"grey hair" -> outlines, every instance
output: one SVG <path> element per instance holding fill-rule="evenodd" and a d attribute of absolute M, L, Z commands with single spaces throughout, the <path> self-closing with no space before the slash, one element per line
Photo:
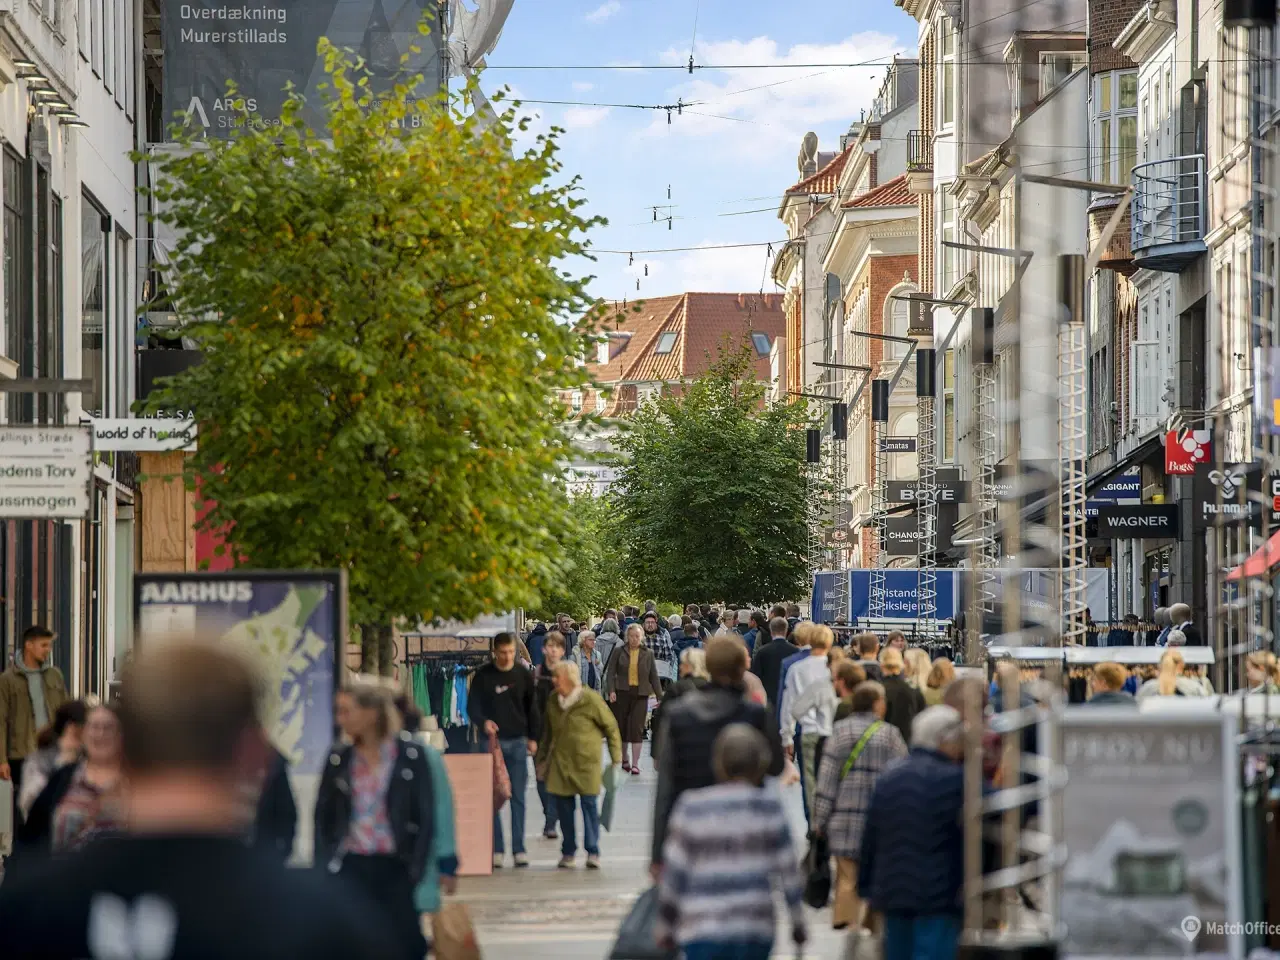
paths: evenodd
<path fill-rule="evenodd" d="M 683 622 L 681 616 L 677 614 L 672 614 L 667 620 L 667 624 L 670 628 L 675 629 L 680 628 Z"/>
<path fill-rule="evenodd" d="M 574 687 L 581 687 L 581 677 L 580 670 L 577 664 L 571 661 L 566 660 L 559 663 L 554 667 L 552 672 L 554 677 L 558 678 L 562 675 L 569 677 Z"/>
<path fill-rule="evenodd" d="M 762 783 L 770 762 L 770 749 L 764 735 L 754 727 L 744 723 L 735 723 L 726 726 L 716 738 L 713 749 L 713 767 L 718 781 L 744 780 L 757 784 Z"/>
<path fill-rule="evenodd" d="M 624 639 L 628 640 L 633 633 L 638 635 L 643 640 L 645 636 L 645 631 L 642 625 L 634 623 L 627 627 L 626 633 Z"/>
<path fill-rule="evenodd" d="M 591 630 L 586 630 L 579 633 L 578 638 L 579 645 L 585 640 L 588 639 L 594 640 L 597 636 L 595 631 Z"/>
<path fill-rule="evenodd" d="M 1165 607 L 1157 607 L 1154 612 L 1154 621 L 1157 626 L 1164 627 L 1172 625 L 1172 620 L 1170 614 L 1169 608 Z"/>
<path fill-rule="evenodd" d="M 912 724 L 912 746 L 933 750 L 940 750 L 944 747 L 962 741 L 964 734 L 964 727 L 961 715 L 956 709 L 945 705 L 937 705 L 926 709 L 917 715 Z"/>
<path fill-rule="evenodd" d="M 619 632 L 619 626 L 617 621 L 613 619 L 605 619 L 600 625 L 600 632 L 618 634 Z"/>
<path fill-rule="evenodd" d="M 1179 625 L 1191 619 L 1191 610 L 1190 606 L 1184 603 L 1175 603 L 1169 609 L 1169 613 L 1174 625 Z"/>

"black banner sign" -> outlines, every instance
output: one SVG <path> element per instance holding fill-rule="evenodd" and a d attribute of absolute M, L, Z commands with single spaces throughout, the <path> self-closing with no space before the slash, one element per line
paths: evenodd
<path fill-rule="evenodd" d="M 1105 539 L 1150 539 L 1177 538 L 1179 529 L 1177 505 L 1173 504 L 1146 504 L 1142 505 L 1118 505 L 1102 507 L 1099 511 L 1097 519 L 1099 537 Z"/>
<path fill-rule="evenodd" d="M 915 515 L 901 517 L 887 517 L 884 533 L 884 548 L 886 553 L 892 556 L 915 556 L 918 551 L 918 543 L 923 534 Z"/>

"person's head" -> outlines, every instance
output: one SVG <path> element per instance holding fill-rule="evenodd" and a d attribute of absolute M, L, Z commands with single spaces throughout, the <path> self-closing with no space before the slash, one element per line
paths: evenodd
<path fill-rule="evenodd" d="M 813 656 L 827 656 L 834 642 L 834 636 L 832 631 L 828 626 L 815 624 L 809 626 L 807 631 L 808 639 L 808 646 Z M 799 633 L 799 627 L 796 632 Z"/>
<path fill-rule="evenodd" d="M 750 626 L 757 630 L 758 635 L 762 637 L 769 632 L 769 619 L 763 611 L 759 610 L 754 610 L 750 615 Z"/>
<path fill-rule="evenodd" d="M 83 730 L 83 748 L 86 759 L 92 764 L 110 766 L 119 765 L 122 760 L 122 742 L 120 722 L 115 708 L 104 704 L 99 704 L 87 712 Z"/>
<path fill-rule="evenodd" d="M 695 647 L 690 647 L 681 652 L 680 659 L 680 677 L 687 676 L 706 680 L 710 680 L 706 659 L 706 652 L 702 649 Z"/>
<path fill-rule="evenodd" d="M 872 633 L 864 633 L 857 636 L 856 641 L 857 649 L 861 658 L 865 660 L 875 660 L 880 646 L 878 637 Z"/>
<path fill-rule="evenodd" d="M 878 718 L 883 719 L 886 709 L 885 691 L 883 685 L 875 681 L 868 680 L 859 684 L 854 688 L 851 698 L 851 708 L 854 713 L 865 714 L 873 714 Z"/>
<path fill-rule="evenodd" d="M 578 641 L 579 647 L 589 654 L 593 651 L 596 644 L 596 635 L 594 631 L 590 630 L 585 630 L 579 634 Z"/>
<path fill-rule="evenodd" d="M 775 617 L 770 620 L 769 627 L 770 635 L 772 639 L 786 639 L 789 627 L 787 620 L 782 617 Z"/>
<path fill-rule="evenodd" d="M 932 662 L 926 684 L 931 689 L 945 690 L 955 681 L 956 674 L 953 662 L 948 658 L 943 657 Z"/>
<path fill-rule="evenodd" d="M 1116 662 L 1105 662 L 1097 665 L 1092 671 L 1092 685 L 1094 693 L 1113 693 L 1120 692 L 1123 688 L 1128 676 L 1127 668 Z"/>
<path fill-rule="evenodd" d="M 701 614 L 701 609 L 698 604 L 694 603 L 686 604 L 685 610 L 685 614 L 688 618 L 696 620 L 700 618 Z"/>
<path fill-rule="evenodd" d="M 544 662 L 548 670 L 555 666 L 564 657 L 566 645 L 563 634 L 558 631 L 550 631 L 544 640 L 543 651 Z"/>
<path fill-rule="evenodd" d="M 603 621 L 600 625 L 600 634 L 612 634 L 616 636 L 620 630 L 618 621 L 614 618 L 610 618 Z"/>
<path fill-rule="evenodd" d="M 23 631 L 21 642 L 21 656 L 28 667 L 41 666 L 47 662 L 51 654 L 52 644 L 55 636 L 54 632 L 41 625 L 34 625 Z"/>
<path fill-rule="evenodd" d="M 1191 608 L 1186 603 L 1176 603 L 1171 606 L 1169 612 L 1173 626 L 1180 626 L 1192 619 Z"/>
<path fill-rule="evenodd" d="M 770 762 L 770 750 L 764 735 L 754 727 L 740 722 L 725 727 L 716 738 L 713 748 L 713 769 L 719 782 L 742 782 L 757 786 L 762 784 Z"/>
<path fill-rule="evenodd" d="M 985 709 L 989 695 L 989 686 L 977 677 L 957 677 L 945 688 L 942 702 L 964 715 L 969 708 L 970 703 L 976 704 L 979 714 Z"/>
<path fill-rule="evenodd" d="M 854 661 L 846 659 L 836 663 L 833 669 L 833 683 L 838 697 L 842 700 L 851 697 L 857 687 L 866 682 L 866 674 L 864 668 Z"/>
<path fill-rule="evenodd" d="M 1177 686 L 1177 679 L 1181 677 L 1185 669 L 1185 661 L 1181 652 L 1175 649 L 1169 649 L 1161 656 L 1158 677 L 1158 692 L 1162 695 L 1170 696 L 1176 694 Z"/>
<path fill-rule="evenodd" d="M 1163 628 L 1173 625 L 1168 608 L 1162 606 L 1156 608 L 1154 612 L 1154 622 L 1157 627 Z"/>
<path fill-rule="evenodd" d="M 668 619 L 668 628 L 671 630 L 683 630 L 683 624 L 682 617 L 678 614 L 672 614 Z"/>
<path fill-rule="evenodd" d="M 741 687 L 748 664 L 748 655 L 745 647 L 739 640 L 728 637 L 719 637 L 708 640 L 705 650 L 706 666 L 709 679 L 719 686 Z"/>
<path fill-rule="evenodd" d="M 904 671 L 908 678 L 914 682 L 919 689 L 925 689 L 928 684 L 928 679 L 931 671 L 932 663 L 929 653 L 923 649 L 918 647 L 909 648 L 903 653 L 904 661 Z"/>
<path fill-rule="evenodd" d="M 786 619 L 787 615 L 786 605 L 782 604 L 774 604 L 769 611 L 769 619 L 772 620 L 777 618 Z"/>
<path fill-rule="evenodd" d="M 493 664 L 501 671 L 511 670 L 515 664 L 517 644 L 515 635 L 508 632 L 499 633 L 494 637 L 492 649 Z"/>
<path fill-rule="evenodd" d="M 912 747 L 930 750 L 940 753 L 955 761 L 963 760 L 964 753 L 964 725 L 960 712 L 946 705 L 938 705 L 926 709 L 917 715 L 912 724 Z"/>
<path fill-rule="evenodd" d="M 657 614 L 653 612 L 647 612 L 644 616 L 642 620 L 643 629 L 646 634 L 653 635 L 657 633 L 659 628 L 659 622 Z"/>
<path fill-rule="evenodd" d="M 604 621 L 617 621 L 619 616 L 617 610 L 610 608 L 604 612 L 602 619 Z M 616 633 L 616 626 L 615 631 Z"/>
<path fill-rule="evenodd" d="M 791 619 L 797 619 L 801 617 L 801 611 L 800 606 L 796 603 L 792 602 L 787 604 L 787 617 Z"/>
<path fill-rule="evenodd" d="M 702 603 L 699 608 L 702 620 L 706 621 L 710 616 L 713 611 L 713 606 L 709 603 Z"/>
<path fill-rule="evenodd" d="M 633 649 L 637 649 L 643 644 L 645 637 L 645 631 L 643 627 L 638 624 L 633 623 L 627 627 L 625 640 L 629 648 Z"/>
<path fill-rule="evenodd" d="M 53 719 L 38 733 L 37 746 L 42 749 L 56 745 L 59 745 L 68 750 L 78 750 L 82 737 L 88 708 L 83 700 L 72 700 L 64 703 L 56 710 Z"/>
<path fill-rule="evenodd" d="M 557 614 L 556 621 L 562 631 L 572 627 L 573 619 L 569 614 L 562 613 Z"/>
<path fill-rule="evenodd" d="M 579 669 L 574 664 L 567 662 L 561 662 L 554 667 L 552 673 L 553 682 L 557 693 L 566 697 L 572 695 L 574 691 L 581 687 L 581 677 Z"/>
<path fill-rule="evenodd" d="M 791 633 L 791 639 L 792 643 L 799 647 L 804 648 L 809 647 L 815 629 L 817 625 L 807 622 L 797 623 Z"/>
<path fill-rule="evenodd" d="M 412 733 L 420 731 L 423 725 L 424 715 L 410 697 L 401 693 L 393 698 L 392 703 L 394 710 L 394 717 L 397 721 L 398 729 Z"/>
<path fill-rule="evenodd" d="M 1280 683 L 1280 665 L 1275 654 L 1265 651 L 1256 651 L 1249 654 L 1246 661 L 1246 670 L 1249 687 L 1256 687 L 1265 683 L 1272 684 Z"/>
<path fill-rule="evenodd" d="M 655 612 L 657 608 L 656 601 L 652 600 L 646 600 L 644 608 L 646 613 Z"/>
<path fill-rule="evenodd" d="M 391 733 L 391 701 L 387 689 L 375 683 L 364 681 L 348 686 L 338 693 L 336 704 L 336 721 L 343 732 L 355 745 L 368 745 L 385 739 Z"/>
<path fill-rule="evenodd" d="M 900 653 L 905 652 L 907 645 L 907 641 L 904 633 L 895 630 L 889 633 L 887 637 L 887 645 L 899 651 Z"/>
<path fill-rule="evenodd" d="M 268 751 L 258 706 L 260 688 L 254 671 L 241 657 L 209 644 L 167 643 L 142 647 L 123 673 L 118 709 L 124 763 L 135 805 L 150 786 L 177 780 L 200 783 L 199 794 L 229 818 L 242 807 L 240 789 L 246 779 L 258 775 Z M 191 815 L 191 810 L 173 810 L 171 800 L 161 797 L 147 813 L 140 804 L 134 812 L 138 819 L 157 816 L 172 820 Z"/>
<path fill-rule="evenodd" d="M 903 655 L 895 648 L 891 647 L 887 647 L 881 652 L 880 659 L 880 664 L 882 672 L 887 676 L 893 676 L 902 674 L 904 667 Z"/>
<path fill-rule="evenodd" d="M 1166 636 L 1166 647 L 1170 648 L 1186 646 L 1186 636 L 1183 630 L 1174 626 Z"/>
<path fill-rule="evenodd" d="M 731 609 L 727 609 L 723 614 L 721 620 L 722 626 L 732 629 L 737 626 L 738 618 L 738 611 Z"/>

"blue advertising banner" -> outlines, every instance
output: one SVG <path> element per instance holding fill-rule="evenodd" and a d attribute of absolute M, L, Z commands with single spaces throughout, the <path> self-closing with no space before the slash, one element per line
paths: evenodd
<path fill-rule="evenodd" d="M 819 572 L 815 574 L 811 602 L 811 618 L 817 623 L 834 622 L 840 614 L 837 608 L 839 578 L 850 576 L 848 571 Z"/>
<path fill-rule="evenodd" d="M 885 570 L 885 604 L 883 614 L 877 612 L 877 616 L 901 619 L 917 619 L 919 615 L 918 571 L 914 569 Z M 952 569 L 938 569 L 936 573 L 936 619 L 952 620 L 957 612 L 959 594 L 958 583 L 960 571 Z M 856 619 L 870 617 L 870 569 L 851 570 L 851 617 Z"/>
<path fill-rule="evenodd" d="M 256 666 L 265 692 L 261 709 L 266 730 L 297 776 L 316 776 L 322 771 L 334 737 L 334 696 L 340 676 L 340 655 L 346 636 L 346 579 L 337 572 L 251 572 L 234 570 L 220 573 L 144 574 L 135 575 L 135 620 L 139 645 L 197 639 L 224 643 L 247 655 Z"/>

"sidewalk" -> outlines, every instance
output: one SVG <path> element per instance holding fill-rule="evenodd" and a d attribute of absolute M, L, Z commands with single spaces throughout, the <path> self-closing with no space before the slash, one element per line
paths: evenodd
<path fill-rule="evenodd" d="M 588 872 L 583 866 L 584 854 L 580 851 L 576 870 L 557 870 L 560 842 L 541 839 L 542 814 L 534 783 L 528 789 L 528 851 L 531 867 L 517 871 L 508 866 L 491 877 L 462 879 L 458 896 L 471 910 L 486 960 L 518 956 L 523 960 L 606 960 L 617 928 L 636 897 L 649 886 L 648 868 L 653 796 L 657 778 L 646 754 L 641 777 L 631 777 L 618 798 L 614 832 L 604 832 L 601 842 L 602 870 Z M 810 941 L 803 954 L 807 958 L 839 958 L 843 937 L 830 929 L 830 911 L 808 911 Z M 800 856 L 805 832 L 799 786 L 784 790 Z M 789 960 L 796 956 L 785 921 L 779 920 L 780 943 L 774 954 L 775 960 Z"/>

